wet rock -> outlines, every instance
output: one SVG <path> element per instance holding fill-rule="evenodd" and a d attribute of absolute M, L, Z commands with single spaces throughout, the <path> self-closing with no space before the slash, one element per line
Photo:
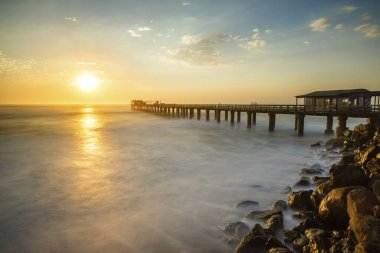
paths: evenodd
<path fill-rule="evenodd" d="M 259 206 L 259 202 L 255 201 L 247 200 L 241 202 L 236 205 L 236 208 L 241 209 L 245 209 L 258 207 Z"/>
<path fill-rule="evenodd" d="M 267 250 L 266 244 L 268 240 L 271 235 L 270 232 L 261 227 L 261 225 L 257 224 L 252 228 L 252 229 L 240 242 L 235 251 L 235 253 L 240 253 L 261 252 L 266 252 Z"/>
<path fill-rule="evenodd" d="M 286 202 L 282 200 L 279 200 L 275 202 L 272 207 L 273 210 L 286 210 L 287 208 L 288 207 Z"/>
<path fill-rule="evenodd" d="M 379 253 L 380 251 L 380 245 L 376 245 L 364 243 L 360 243 L 355 246 L 354 253 Z"/>
<path fill-rule="evenodd" d="M 313 211 L 298 211 L 293 213 L 293 217 L 296 218 L 301 219 L 312 218 L 314 217 L 316 213 Z"/>
<path fill-rule="evenodd" d="M 367 162 L 365 168 L 369 176 L 372 177 L 380 174 L 380 159 L 374 158 Z"/>
<path fill-rule="evenodd" d="M 318 210 L 320 203 L 325 196 L 331 191 L 332 187 L 331 183 L 329 180 L 325 182 L 317 186 L 317 187 L 313 192 L 311 196 L 310 195 L 311 202 L 314 208 Z"/>
<path fill-rule="evenodd" d="M 373 183 L 372 190 L 373 188 L 373 192 L 380 203 L 380 180 L 377 180 Z"/>
<path fill-rule="evenodd" d="M 373 207 L 373 215 L 375 218 L 380 219 L 380 205 L 377 205 Z"/>
<path fill-rule="evenodd" d="M 332 166 L 331 167 L 329 172 L 330 178 L 331 183 L 333 188 L 343 187 L 354 186 L 360 186 L 358 185 L 366 186 L 368 182 L 368 178 L 366 176 L 364 172 L 361 168 L 352 164 L 344 167 L 334 165 Z"/>
<path fill-rule="evenodd" d="M 307 177 L 303 177 L 292 187 L 303 187 L 310 186 L 311 182 L 310 184 L 310 179 Z"/>
<path fill-rule="evenodd" d="M 266 221 L 270 218 L 275 215 L 279 215 L 282 216 L 282 211 L 280 210 L 268 210 L 264 211 L 254 211 L 250 213 L 247 217 L 247 218 L 254 219 L 262 220 Z"/>
<path fill-rule="evenodd" d="M 258 184 L 257 184 L 253 184 L 249 186 L 252 188 L 260 188 L 263 186 Z"/>
<path fill-rule="evenodd" d="M 349 253 L 354 252 L 355 246 L 355 241 L 351 240 L 348 238 L 344 238 L 334 243 L 330 248 L 330 252 L 333 253 Z"/>
<path fill-rule="evenodd" d="M 312 178 L 312 179 L 315 185 L 317 185 L 317 186 L 323 183 L 324 183 L 329 180 L 329 177 L 325 177 L 315 176 L 313 177 Z"/>
<path fill-rule="evenodd" d="M 273 215 L 267 220 L 264 227 L 266 228 L 264 229 L 269 229 L 273 232 L 275 232 L 280 229 L 283 228 L 283 220 L 282 215 Z"/>
<path fill-rule="evenodd" d="M 380 153 L 380 148 L 374 145 L 370 145 L 362 155 L 361 153 L 361 159 L 360 161 L 362 165 L 366 165 L 367 162 L 373 158 L 375 158 L 378 153 Z"/>
<path fill-rule="evenodd" d="M 295 251 L 296 250 L 298 252 L 302 252 L 304 246 L 308 245 L 309 241 L 305 236 L 301 235 L 301 236 L 293 241 L 292 245 Z"/>
<path fill-rule="evenodd" d="M 360 189 L 360 187 L 345 187 L 341 188 L 336 188 L 329 192 L 325 198 L 321 202 L 319 206 L 319 214 L 321 218 L 327 222 L 330 226 L 334 228 L 343 229 L 347 228 L 349 220 L 347 209 L 347 194 L 351 191 L 356 189 Z"/>
<path fill-rule="evenodd" d="M 223 230 L 224 232 L 229 235 L 234 236 L 240 239 L 241 238 L 246 234 L 248 233 L 250 229 L 245 223 L 238 221 L 239 222 L 229 223 Z"/>
<path fill-rule="evenodd" d="M 269 251 L 269 253 L 291 253 L 291 251 L 289 249 L 285 248 L 271 248 Z"/>
<path fill-rule="evenodd" d="M 328 140 L 325 144 L 326 146 L 337 147 L 341 147 L 343 146 L 344 138 L 335 138 L 337 139 L 332 139 Z"/>
<path fill-rule="evenodd" d="M 314 217 L 312 218 L 307 218 L 303 221 L 296 225 L 293 229 L 293 230 L 298 232 L 300 233 L 304 233 L 305 231 L 306 230 L 312 228 L 323 228 L 323 224 L 317 219 Z"/>
<path fill-rule="evenodd" d="M 353 154 L 347 154 L 343 156 L 338 163 L 338 166 L 342 166 L 340 167 L 346 166 L 350 164 L 356 163 L 355 162 L 355 155 Z"/>
<path fill-rule="evenodd" d="M 305 230 L 305 235 L 309 242 L 308 247 L 309 245 L 310 252 L 320 253 L 324 252 L 328 252 L 329 246 L 326 236 L 326 232 L 324 230 L 316 228 L 313 228 Z"/>
<path fill-rule="evenodd" d="M 284 187 L 284 189 L 282 189 L 281 193 L 283 194 L 287 194 L 291 192 L 292 190 L 293 189 L 289 186 L 285 186 L 287 187 Z"/>
<path fill-rule="evenodd" d="M 292 242 L 299 237 L 300 237 L 300 233 L 296 231 L 292 230 L 285 230 L 284 233 L 284 242 L 286 243 L 290 243 Z"/>
<path fill-rule="evenodd" d="M 374 193 L 366 189 L 358 189 L 350 192 L 347 196 L 347 209 L 350 219 L 349 224 L 354 233 L 356 238 L 359 243 L 364 243 L 376 245 L 379 244 L 380 246 L 380 219 L 375 218 L 372 214 L 374 206 L 379 205 Z"/>
<path fill-rule="evenodd" d="M 319 140 L 318 142 L 311 144 L 310 147 L 320 147 L 321 146 L 321 142 Z"/>
<path fill-rule="evenodd" d="M 307 175 L 320 174 L 324 172 L 325 171 L 321 168 L 303 168 L 299 170 L 299 174 L 303 175 Z"/>
<path fill-rule="evenodd" d="M 290 193 L 288 197 L 288 202 L 290 207 L 295 209 L 304 210 L 312 210 L 313 208 L 310 198 L 311 195 L 313 191 L 311 190 L 303 191 L 302 189 L 301 191 L 293 192 Z"/>

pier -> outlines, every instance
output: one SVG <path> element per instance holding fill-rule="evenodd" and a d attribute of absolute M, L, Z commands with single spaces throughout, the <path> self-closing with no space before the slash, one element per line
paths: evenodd
<path fill-rule="evenodd" d="M 247 118 L 247 128 L 251 128 L 256 122 L 257 113 L 264 113 L 268 115 L 268 130 L 272 132 L 275 130 L 277 114 L 287 114 L 295 116 L 294 129 L 299 137 L 304 135 L 305 116 L 322 116 L 326 117 L 326 125 L 325 134 L 334 134 L 333 125 L 335 116 L 338 120 L 338 125 L 336 128 L 336 137 L 343 136 L 344 131 L 347 130 L 347 120 L 349 117 L 360 118 L 368 118 L 367 122 L 375 127 L 379 125 L 380 113 L 380 91 L 370 91 L 363 89 L 355 89 L 353 90 L 343 90 L 321 91 L 314 92 L 303 95 L 296 96 L 296 103 L 292 105 L 275 105 L 253 104 L 170 104 L 158 102 L 151 102 L 140 100 L 133 100 L 131 103 L 131 109 L 141 111 L 161 114 L 176 117 L 188 118 L 192 119 L 196 116 L 197 120 L 201 120 L 202 112 L 205 112 L 205 120 L 210 122 L 210 114 L 213 113 L 214 119 L 219 124 L 224 116 L 224 121 L 230 121 L 230 124 L 240 123 L 243 112 Z"/>

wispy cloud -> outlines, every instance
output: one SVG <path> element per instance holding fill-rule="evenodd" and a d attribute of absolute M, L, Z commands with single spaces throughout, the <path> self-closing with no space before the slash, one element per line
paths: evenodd
<path fill-rule="evenodd" d="M 9 75 L 17 75 L 21 73 L 30 72 L 32 69 L 37 63 L 36 61 L 32 59 L 28 60 L 22 59 L 16 59 L 9 57 L 1 51 L 0 52 L 0 76 Z"/>
<path fill-rule="evenodd" d="M 312 43 L 309 41 L 304 41 L 303 43 L 306 45 L 310 45 Z"/>
<path fill-rule="evenodd" d="M 133 30 L 129 29 L 128 32 L 129 33 L 131 37 L 139 38 L 143 36 L 142 35 Z"/>
<path fill-rule="evenodd" d="M 63 18 L 67 21 L 73 22 L 77 22 L 79 20 L 75 17 L 65 17 Z"/>
<path fill-rule="evenodd" d="M 344 25 L 340 23 L 339 25 L 338 23 L 335 27 L 336 30 L 340 30 L 344 29 Z"/>
<path fill-rule="evenodd" d="M 323 17 L 323 18 L 316 19 L 311 21 L 309 24 L 309 27 L 313 30 L 311 31 L 322 32 L 330 25 L 328 19 Z"/>
<path fill-rule="evenodd" d="M 363 19 L 361 20 L 369 20 L 373 18 L 367 13 L 363 13 L 365 14 L 362 14 L 361 18 Z"/>
<path fill-rule="evenodd" d="M 261 38 L 260 30 L 259 28 L 255 28 L 252 30 L 252 34 L 251 39 L 247 40 L 249 41 L 243 45 L 241 45 L 242 47 L 247 49 L 250 50 L 254 50 L 259 51 L 257 50 L 264 47 L 267 45 L 267 41 Z M 266 34 L 270 34 L 271 32 L 271 30 L 266 30 L 264 31 Z"/>
<path fill-rule="evenodd" d="M 374 38 L 379 36 L 380 35 L 379 26 L 377 25 L 368 24 L 365 24 L 358 26 L 354 28 L 354 31 L 360 32 L 364 34 L 365 37 L 370 38 Z"/>
<path fill-rule="evenodd" d="M 271 34 L 272 32 L 272 30 L 270 29 L 266 29 L 265 32 L 267 34 Z"/>
<path fill-rule="evenodd" d="M 192 65 L 217 65 L 223 63 L 222 56 L 222 52 L 218 51 L 216 47 L 221 44 L 230 40 L 231 36 L 221 33 L 216 33 L 207 37 L 203 37 L 199 35 L 186 35 L 182 36 L 181 41 L 183 47 L 168 51 L 169 58 L 176 60 L 185 62 Z"/>
<path fill-rule="evenodd" d="M 191 4 L 188 2 L 183 2 L 182 4 L 183 6 L 187 6 Z"/>
<path fill-rule="evenodd" d="M 346 5 L 342 7 L 342 10 L 346 12 L 352 12 L 357 10 L 358 8 L 357 6 L 351 5 Z"/>
<path fill-rule="evenodd" d="M 143 27 L 139 27 L 137 30 L 141 32 L 152 31 L 152 28 L 145 26 Z"/>

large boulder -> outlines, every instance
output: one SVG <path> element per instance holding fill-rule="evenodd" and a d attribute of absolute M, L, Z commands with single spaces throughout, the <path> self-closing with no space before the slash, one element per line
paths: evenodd
<path fill-rule="evenodd" d="M 310 198 L 311 198 L 311 202 L 315 209 L 318 209 L 321 201 L 331 190 L 332 189 L 332 185 L 330 181 L 329 180 L 325 182 L 324 182 L 317 186 L 317 187 L 313 192 Z"/>
<path fill-rule="evenodd" d="M 313 228 L 305 230 L 305 236 L 308 238 L 309 242 L 308 248 L 310 249 L 310 252 L 317 253 L 327 253 L 329 248 L 329 244 L 327 239 L 327 235 L 325 231 L 321 229 L 316 228 Z"/>
<path fill-rule="evenodd" d="M 363 243 L 360 243 L 355 246 L 354 253 L 379 253 L 380 251 L 380 245 L 375 245 Z"/>
<path fill-rule="evenodd" d="M 350 220 L 349 222 L 350 226 L 353 231 L 358 242 L 373 245 L 380 245 L 380 219 L 375 218 L 372 213 L 373 213 L 373 208 L 379 204 L 373 192 L 366 189 L 357 189 L 351 191 L 347 196 L 347 209 L 349 216 Z"/>
<path fill-rule="evenodd" d="M 380 148 L 374 145 L 370 145 L 364 152 L 360 154 L 361 158 L 360 162 L 361 162 L 362 165 L 366 165 L 367 162 L 373 158 L 375 158 L 378 153 L 380 153 Z"/>
<path fill-rule="evenodd" d="M 319 206 L 319 214 L 321 218 L 327 222 L 332 228 L 343 229 L 347 228 L 349 220 L 347 209 L 347 194 L 351 191 L 355 189 L 360 189 L 360 187 L 344 187 L 342 188 L 336 188 L 329 192 L 325 198 L 324 197 Z"/>
<path fill-rule="evenodd" d="M 355 164 L 349 164 L 351 165 L 343 166 L 339 166 L 335 165 L 331 166 L 329 173 L 330 177 L 330 180 L 333 188 L 343 187 L 354 186 L 363 185 L 361 186 L 366 186 L 368 182 L 368 179 L 363 170 L 359 167 L 354 165 Z"/>
<path fill-rule="evenodd" d="M 312 205 L 310 197 L 313 191 L 311 190 L 300 190 L 302 191 L 291 192 L 288 197 L 288 202 L 290 207 L 295 209 L 304 210 L 309 210 L 313 209 L 313 205 Z"/>

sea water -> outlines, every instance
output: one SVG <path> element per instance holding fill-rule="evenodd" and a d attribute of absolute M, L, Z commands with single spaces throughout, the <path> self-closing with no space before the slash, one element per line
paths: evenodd
<path fill-rule="evenodd" d="M 240 123 L 231 126 L 227 120 L 217 124 L 212 115 L 208 123 L 202 114 L 202 120 L 167 117 L 141 112 L 131 111 L 128 106 L 2 106 L 0 110 L 0 252 L 193 252 L 232 252 L 233 248 L 225 242 L 223 228 L 227 223 L 244 220 L 245 213 L 234 208 L 240 201 L 249 200 L 259 201 L 262 210 L 269 209 L 274 201 L 281 199 L 286 200 L 287 196 L 281 193 L 284 187 L 293 185 L 299 178 L 298 169 L 318 163 L 325 168 L 338 158 L 326 155 L 323 148 L 310 148 L 310 144 L 329 139 L 323 135 L 326 119 L 322 117 L 305 117 L 305 137 L 297 137 L 294 128 L 294 115 L 277 115 L 275 133 L 268 132 L 268 114 L 257 114 L 257 125 L 247 130 L 244 112 Z M 351 127 L 359 121 L 350 119 L 349 123 Z"/>

